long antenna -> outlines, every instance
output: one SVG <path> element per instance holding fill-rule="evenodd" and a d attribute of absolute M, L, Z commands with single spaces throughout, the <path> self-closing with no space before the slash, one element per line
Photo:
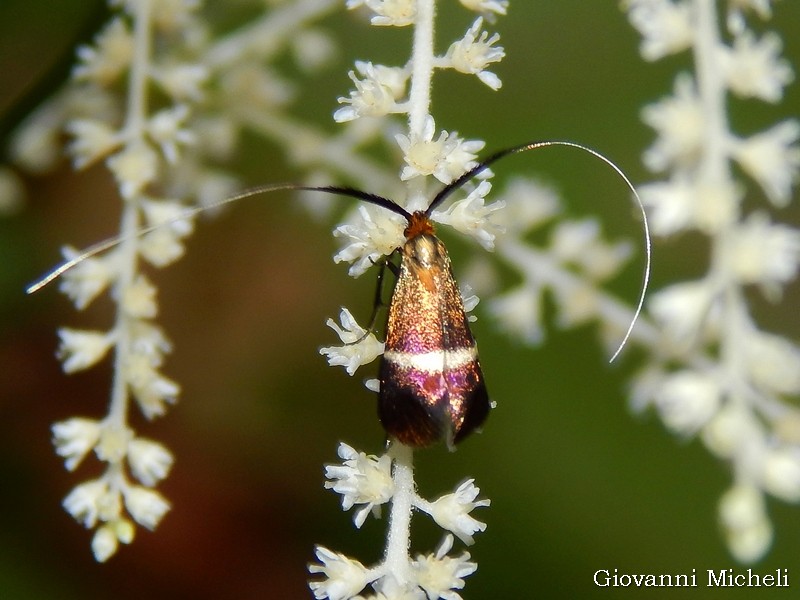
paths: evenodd
<path fill-rule="evenodd" d="M 402 216 L 408 221 L 410 214 L 395 202 L 389 199 L 353 188 L 333 186 L 308 186 L 297 184 L 285 183 L 259 186 L 251 188 L 211 204 L 189 209 L 167 221 L 140 229 L 131 235 L 113 237 L 99 242 L 89 247 L 74 257 L 58 266 L 43 277 L 26 288 L 26 294 L 32 294 L 46 286 L 85 260 L 112 248 L 129 239 L 142 236 L 154 231 L 170 225 L 193 217 L 202 212 L 229 204 L 249 197 L 281 190 L 304 191 L 318 191 L 338 195 L 348 196 L 383 207 Z"/>
<path fill-rule="evenodd" d="M 282 190 L 303 191 L 316 191 L 352 197 L 387 209 L 403 217 L 408 221 L 411 217 L 410 213 L 395 202 L 384 197 L 350 187 L 328 186 L 313 186 L 286 183 L 254 187 L 211 204 L 190 209 L 167 221 L 141 229 L 131 235 L 109 238 L 91 246 L 73 258 L 63 263 L 36 282 L 26 288 L 26 293 L 33 294 L 85 260 L 114 247 L 128 239 L 141 236 L 176 222 L 188 219 L 207 210 L 220 207 L 239 200 L 258 195 Z M 588 153 L 604 162 L 614 170 L 625 183 L 632 193 L 642 216 L 646 261 L 641 291 L 633 317 L 621 342 L 609 362 L 613 362 L 623 349 L 631 335 L 632 330 L 642 311 L 649 283 L 651 267 L 651 239 L 647 215 L 640 197 L 634 186 L 622 170 L 612 161 L 599 152 L 578 143 L 566 141 L 541 141 L 524 144 L 498 151 L 482 161 L 439 191 L 429 205 L 425 212 L 427 216 L 454 192 L 498 160 L 509 155 L 545 147 L 560 146 L 576 148 Z"/>
<path fill-rule="evenodd" d="M 614 170 L 625 183 L 633 195 L 642 217 L 646 261 L 641 290 L 634 315 L 620 344 L 608 362 L 613 362 L 620 353 L 630 337 L 634 326 L 642 311 L 650 279 L 652 250 L 650 231 L 646 212 L 642 201 L 634 186 L 622 169 L 614 162 L 599 152 L 576 142 L 562 141 L 547 141 L 532 142 L 498 151 L 482 161 L 442 189 L 433 199 L 425 212 L 429 217 L 435 208 L 441 204 L 445 199 L 495 162 L 509 155 L 545 147 L 560 146 L 576 148 L 588 153 L 604 162 Z"/>

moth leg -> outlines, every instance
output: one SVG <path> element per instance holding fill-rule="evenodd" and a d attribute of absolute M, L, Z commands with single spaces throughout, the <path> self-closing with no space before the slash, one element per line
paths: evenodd
<path fill-rule="evenodd" d="M 385 272 L 387 268 L 396 276 L 399 274 L 399 267 L 391 261 L 393 253 L 388 256 L 383 257 L 376 262 L 370 259 L 371 262 L 379 266 L 379 270 L 376 283 L 376 287 L 373 302 L 373 308 L 369 319 L 369 323 L 365 329 L 365 333 L 355 341 L 345 345 L 357 344 L 364 340 L 374 329 L 377 319 L 378 313 L 382 307 L 386 306 L 382 299 L 383 283 Z"/>

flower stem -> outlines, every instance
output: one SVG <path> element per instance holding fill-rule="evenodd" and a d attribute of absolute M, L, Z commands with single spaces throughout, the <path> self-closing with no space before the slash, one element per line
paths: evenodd
<path fill-rule="evenodd" d="M 427 117 L 430 110 L 430 95 L 434 57 L 434 49 L 433 44 L 434 32 L 435 0 L 418 0 L 412 52 L 412 66 L 411 85 L 409 95 L 409 128 L 411 135 L 422 135 Z"/>
<path fill-rule="evenodd" d="M 117 338 L 115 355 L 114 374 L 108 420 L 111 427 L 120 430 L 125 427 L 128 408 L 128 386 L 126 374 L 130 349 L 129 320 L 124 308 L 125 292 L 132 285 L 136 275 L 138 256 L 136 233 L 139 228 L 139 209 L 133 198 L 125 198 L 120 227 L 120 271 L 115 287 L 115 300 L 117 304 L 117 314 L 115 328 Z M 143 0 L 136 4 L 136 12 L 134 22 L 134 54 L 130 69 L 125 132 L 127 143 L 143 138 L 146 120 L 147 102 L 147 86 L 151 47 L 151 0 Z"/>
<path fill-rule="evenodd" d="M 392 474 L 395 490 L 392 501 L 384 563 L 387 572 L 392 574 L 401 585 L 409 580 L 410 560 L 409 554 L 410 544 L 410 528 L 412 508 L 412 502 L 415 495 L 415 488 L 413 472 L 413 448 L 395 442 L 390 446 L 389 453 L 393 460 L 393 469 Z"/>

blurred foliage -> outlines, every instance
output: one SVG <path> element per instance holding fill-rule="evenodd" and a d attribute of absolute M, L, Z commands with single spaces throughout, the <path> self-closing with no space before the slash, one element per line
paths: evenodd
<path fill-rule="evenodd" d="M 159 274 L 162 322 L 177 347 L 166 372 L 183 385 L 182 401 L 163 420 L 137 424 L 142 434 L 166 443 L 178 457 L 173 472 L 161 489 L 175 507 L 154 534 L 145 532 L 104 566 L 92 561 L 88 534 L 61 509 L 60 500 L 79 479 L 65 472 L 49 443 L 49 424 L 70 415 L 104 415 L 109 384 L 107 368 L 65 378 L 53 356 L 57 326 L 107 324 L 108 305 L 77 315 L 53 287 L 25 299 L 22 287 L 58 260 L 58 247 L 66 241 L 81 247 L 115 232 L 118 204 L 109 176 L 101 167 L 76 175 L 66 165 L 56 173 L 28 181 L 30 197 L 23 213 L 0 222 L 0 362 L 0 475 L 5 485 L 0 504 L 0 595 L 4 598 L 308 598 L 305 567 L 317 542 L 369 561 L 381 555 L 385 522 L 370 520 L 358 533 L 332 493 L 322 489 L 323 464 L 334 460 L 338 440 L 378 453 L 383 442 L 372 396 L 360 383 L 375 372 L 366 368 L 352 377 L 326 366 L 316 348 L 336 341 L 323 322 L 344 304 L 365 318 L 373 295 L 371 276 L 355 281 L 329 259 L 335 247 L 327 226 L 313 225 L 285 197 L 245 203 L 215 221 L 202 222 L 183 262 Z M 591 327 L 565 332 L 552 328 L 542 348 L 526 348 L 500 336 L 479 306 L 475 330 L 490 391 L 498 405 L 484 431 L 465 442 L 454 455 L 439 447 L 416 455 L 421 489 L 430 496 L 473 476 L 493 505 L 480 516 L 489 526 L 470 550 L 480 569 L 467 582 L 464 598 L 640 598 L 642 590 L 594 587 L 591 577 L 598 568 L 631 573 L 689 573 L 696 568 L 699 588 L 647 590 L 646 597 L 772 598 L 775 589 L 705 589 L 706 569 L 740 568 L 727 554 L 716 528 L 716 504 L 731 476 L 694 441 L 673 439 L 652 415 L 633 419 L 626 406 L 626 380 L 640 363 L 635 346 L 609 367 Z M 433 111 L 439 127 L 487 140 L 487 150 L 535 139 L 568 139 L 600 149 L 624 168 L 635 182 L 649 179 L 638 158 L 653 136 L 638 119 L 643 104 L 667 93 L 683 58 L 646 65 L 637 54 L 638 38 L 614 1 L 515 2 L 496 26 L 509 56 L 496 68 L 505 86 L 495 94 L 474 79 L 447 74 L 435 79 Z M 7 111 L 52 65 L 62 61 L 89 12 L 90 3 L 5 0 L 0 7 L 0 110 Z M 567 149 L 554 149 L 512 159 L 496 168 L 499 177 L 533 172 L 560 189 L 574 215 L 598 215 L 613 237 L 641 238 L 623 186 L 600 164 Z M 406 54 L 411 30 L 386 32 L 343 13 L 324 23 L 342 43 L 338 64 L 301 87 L 303 115 L 330 129 L 337 98 L 351 87 L 346 75 L 354 59 L 397 60 L 392 42 Z M 755 569 L 760 573 L 788 567 L 792 586 L 800 586 L 797 558 L 800 529 L 797 508 L 774 502 L 769 506 L 776 530 L 774 549 Z M 687 275 L 706 249 L 689 237 L 655 245 L 654 286 Z M 278 149 L 261 144 L 239 158 L 255 182 L 285 181 L 292 176 Z M 773 26 L 782 32 L 789 60 L 800 68 L 800 2 L 776 2 Z M 796 284 L 780 306 L 763 305 L 766 320 L 798 338 Z M 471 18 L 455 1 L 441 1 L 438 38 L 449 41 L 466 28 Z M 634 302 L 642 263 L 640 256 L 614 288 Z M 737 110 L 736 128 L 746 133 L 775 118 Z M 419 518 L 418 551 L 428 551 L 439 541 Z M 794 85 L 776 115 L 800 106 L 800 86 Z M 455 271 L 467 256 L 466 245 L 452 241 Z M 800 221 L 796 206 L 780 217 L 790 222 Z M 91 459 L 79 473 L 91 477 Z"/>

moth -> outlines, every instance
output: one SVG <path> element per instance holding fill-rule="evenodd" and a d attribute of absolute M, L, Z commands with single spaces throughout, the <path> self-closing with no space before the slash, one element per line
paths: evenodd
<path fill-rule="evenodd" d="M 411 447 L 425 447 L 443 441 L 451 448 L 483 425 L 492 406 L 481 369 L 475 340 L 471 332 L 459 289 L 452 272 L 450 259 L 444 244 L 436 235 L 430 214 L 448 197 L 498 160 L 509 155 L 548 146 L 566 146 L 581 149 L 602 160 L 620 175 L 636 199 L 642 216 L 645 236 L 646 262 L 643 286 L 636 312 L 620 345 L 611 360 L 615 358 L 626 342 L 642 307 L 650 273 L 650 238 L 645 211 L 633 185 L 619 167 L 600 153 L 580 144 L 564 141 L 545 141 L 529 143 L 500 150 L 477 164 L 438 192 L 425 210 L 411 213 L 394 201 L 371 193 L 348 187 L 286 184 L 254 188 L 202 208 L 191 209 L 173 221 L 143 229 L 138 236 L 205 210 L 255 195 L 281 190 L 315 191 L 346 196 L 380 206 L 406 219 L 405 242 L 395 250 L 400 256 L 397 278 L 388 308 L 385 337 L 385 348 L 379 367 L 378 416 L 389 438 Z M 28 289 L 28 294 L 37 291 L 83 260 L 121 243 L 120 237 L 97 244 L 59 267 Z"/>

